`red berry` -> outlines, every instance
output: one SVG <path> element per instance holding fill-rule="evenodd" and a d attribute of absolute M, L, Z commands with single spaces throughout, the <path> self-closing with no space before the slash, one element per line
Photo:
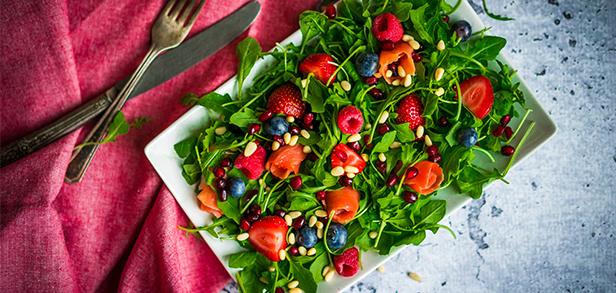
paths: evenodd
<path fill-rule="evenodd" d="M 293 256 L 299 256 L 300 254 L 297 247 L 296 246 L 292 246 L 289 250 L 288 253 Z"/>
<path fill-rule="evenodd" d="M 377 39 L 382 42 L 389 41 L 395 43 L 401 40 L 403 36 L 404 32 L 402 27 L 399 21 L 393 14 L 389 13 L 385 13 L 380 15 L 375 18 L 373 23 L 372 32 Z"/>
<path fill-rule="evenodd" d="M 355 134 L 360 131 L 364 121 L 361 111 L 357 107 L 353 106 L 348 106 L 343 108 L 338 115 L 337 123 L 341 131 L 346 134 Z"/>
<path fill-rule="evenodd" d="M 314 153 L 310 153 L 308 156 L 308 159 L 312 162 L 316 162 L 318 160 L 318 156 Z"/>
<path fill-rule="evenodd" d="M 387 67 L 387 69 L 391 71 L 392 73 L 392 77 L 397 77 L 398 75 L 398 69 L 397 71 L 398 64 L 394 63 L 390 63 Z"/>
<path fill-rule="evenodd" d="M 371 141 L 370 143 L 370 134 L 369 136 L 368 134 L 364 136 L 363 139 L 366 146 L 366 147 L 371 148 L 373 145 Z"/>
<path fill-rule="evenodd" d="M 442 159 L 442 155 L 441 154 L 437 154 L 433 156 L 429 156 L 427 160 L 435 163 L 439 163 Z"/>
<path fill-rule="evenodd" d="M 260 142 L 259 139 L 256 139 L 252 141 L 257 145 L 259 145 Z"/>
<path fill-rule="evenodd" d="M 251 204 L 250 211 L 253 213 L 258 216 L 260 216 L 262 212 L 261 207 L 257 204 L 253 204 L 252 206 Z"/>
<path fill-rule="evenodd" d="M 274 135 L 272 139 L 280 144 L 280 146 L 284 146 L 285 144 L 284 139 L 279 135 Z"/>
<path fill-rule="evenodd" d="M 314 130 L 315 127 L 314 124 L 304 124 L 303 127 L 305 130 L 310 131 Z"/>
<path fill-rule="evenodd" d="M 505 135 L 507 139 L 510 139 L 513 135 L 514 132 L 513 131 L 511 127 L 507 126 L 505 129 Z"/>
<path fill-rule="evenodd" d="M 287 214 L 286 213 L 284 210 L 280 209 L 276 210 L 275 210 L 273 214 L 276 216 L 278 216 L 282 218 L 285 218 L 283 217 Z"/>
<path fill-rule="evenodd" d="M 350 178 L 346 176 L 342 176 L 339 180 L 338 183 L 342 186 L 348 186 L 353 184 L 353 180 Z"/>
<path fill-rule="evenodd" d="M 418 174 L 419 172 L 417 168 L 415 167 L 409 167 L 406 173 L 406 177 L 407 179 L 411 179 L 415 178 Z"/>
<path fill-rule="evenodd" d="M 299 216 L 293 221 L 292 226 L 294 229 L 299 230 L 305 224 L 306 220 L 304 216 Z"/>
<path fill-rule="evenodd" d="M 300 131 L 300 128 L 299 127 L 295 125 L 291 125 L 290 127 L 289 125 L 289 133 L 292 135 L 299 135 Z"/>
<path fill-rule="evenodd" d="M 429 156 L 433 156 L 437 154 L 438 152 L 438 147 L 437 145 L 433 145 L 429 147 L 428 147 L 426 151 Z"/>
<path fill-rule="evenodd" d="M 290 187 L 294 190 L 299 190 L 302 186 L 302 180 L 301 176 L 297 176 L 290 179 Z"/>
<path fill-rule="evenodd" d="M 350 142 L 346 144 L 348 145 L 346 146 L 348 146 L 354 151 L 358 153 L 361 151 L 361 146 L 359 142 Z"/>
<path fill-rule="evenodd" d="M 299 119 L 304 115 L 306 104 L 302 99 L 302 95 L 300 89 L 294 84 L 290 83 L 286 83 L 272 92 L 268 98 L 266 108 L 274 113 L 283 114 L 288 116 L 292 116 Z"/>
<path fill-rule="evenodd" d="M 304 115 L 303 120 L 304 124 L 311 124 L 315 117 L 315 114 L 311 112 L 309 112 Z"/>
<path fill-rule="evenodd" d="M 218 194 L 218 198 L 220 202 L 224 202 L 227 201 L 228 197 L 228 193 L 227 193 L 226 189 L 220 189 Z"/>
<path fill-rule="evenodd" d="M 225 188 L 226 184 L 226 180 L 222 178 L 218 178 L 214 180 L 214 185 L 217 189 L 221 189 L 221 190 Z"/>
<path fill-rule="evenodd" d="M 245 215 L 248 221 L 253 222 L 257 221 L 259 219 L 259 215 L 256 214 L 252 212 L 247 212 Z"/>
<path fill-rule="evenodd" d="M 223 158 L 220 162 L 220 166 L 223 167 L 229 167 L 231 165 L 231 161 L 232 162 L 230 158 Z"/>
<path fill-rule="evenodd" d="M 317 201 L 318 200 L 325 200 L 326 196 L 326 192 L 322 190 L 321 191 L 317 191 L 315 196 L 316 196 Z"/>
<path fill-rule="evenodd" d="M 449 125 L 449 121 L 444 117 L 440 117 L 438 121 L 438 125 L 442 127 L 445 127 Z"/>
<path fill-rule="evenodd" d="M 253 135 L 259 131 L 261 127 L 259 124 L 253 123 L 248 125 L 248 133 L 249 135 Z"/>
<path fill-rule="evenodd" d="M 492 133 L 495 137 L 501 137 L 499 136 L 503 135 L 504 131 L 505 131 L 505 127 L 501 125 L 498 125 Z"/>
<path fill-rule="evenodd" d="M 384 41 L 386 42 L 382 42 L 381 46 L 381 50 L 384 51 L 392 51 L 394 48 L 394 43 L 390 41 Z"/>
<path fill-rule="evenodd" d="M 301 63 L 299 69 L 302 74 L 307 75 L 310 73 L 313 73 L 316 79 L 322 83 L 330 86 L 336 78 L 335 72 L 337 68 L 335 61 L 330 55 L 323 53 L 317 53 L 309 56 Z M 331 79 L 331 82 L 327 82 Z M 300 95 L 301 98 L 301 92 Z"/>
<path fill-rule="evenodd" d="M 349 277 L 354 275 L 358 272 L 360 268 L 359 259 L 359 252 L 357 248 L 351 247 L 343 252 L 343 254 L 339 255 L 334 255 L 333 259 L 336 270 L 338 274 L 345 277 Z"/>
<path fill-rule="evenodd" d="M 260 122 L 264 122 L 268 120 L 273 114 L 273 112 L 269 110 L 266 111 L 260 114 L 258 118 Z"/>
<path fill-rule="evenodd" d="M 515 151 L 514 147 L 513 147 L 509 145 L 504 145 L 501 150 L 501 154 L 505 156 L 509 156 L 513 155 Z"/>
<path fill-rule="evenodd" d="M 238 168 L 247 178 L 251 180 L 255 180 L 259 178 L 264 169 L 267 154 L 265 150 L 262 146 L 257 146 L 257 150 L 249 157 L 245 157 L 242 152 L 236 159 L 234 164 L 235 168 Z"/>
<path fill-rule="evenodd" d="M 324 12 L 324 13 L 329 19 L 333 19 L 336 18 L 336 9 L 334 5 L 329 5 Z"/>
<path fill-rule="evenodd" d="M 240 221 L 240 229 L 245 231 L 249 230 L 249 229 L 251 225 L 250 221 L 249 221 L 244 217 L 242 217 Z"/>
<path fill-rule="evenodd" d="M 333 154 L 337 157 L 338 157 L 341 162 L 344 163 L 348 160 L 348 154 L 341 149 L 334 149 Z"/>
<path fill-rule="evenodd" d="M 444 15 L 443 18 L 442 18 L 445 23 L 449 23 L 450 19 L 451 18 L 447 15 Z"/>
<path fill-rule="evenodd" d="M 417 63 L 417 62 L 421 62 L 423 60 L 423 56 L 418 54 L 415 51 L 414 53 L 413 51 L 412 56 L 413 61 Z"/>
<path fill-rule="evenodd" d="M 376 85 L 378 83 L 378 79 L 377 78 L 373 76 L 368 76 L 370 77 L 363 77 L 362 80 L 364 84 L 371 85 Z"/>
<path fill-rule="evenodd" d="M 226 176 L 226 172 L 225 169 L 219 166 L 219 167 L 214 168 L 213 173 L 213 175 L 217 178 L 224 178 Z"/>
<path fill-rule="evenodd" d="M 373 97 L 378 100 L 382 99 L 383 97 L 383 93 L 380 89 L 374 88 L 367 92 Z"/>
<path fill-rule="evenodd" d="M 504 115 L 501 119 L 500 121 L 501 125 L 505 126 L 510 122 L 511 118 L 511 116 L 509 115 Z"/>
<path fill-rule="evenodd" d="M 412 93 L 403 98 L 401 103 L 397 111 L 398 117 L 397 115 L 396 121 L 400 124 L 405 123 L 409 123 L 409 129 L 414 130 L 419 126 L 425 124 L 425 120 L 422 116 L 424 110 L 424 106 L 422 101 L 420 97 L 414 93 Z"/>
<path fill-rule="evenodd" d="M 410 203 L 411 204 L 416 202 L 418 198 L 417 194 L 413 192 L 409 191 L 404 191 L 402 194 L 402 198 L 406 203 Z"/>
<path fill-rule="evenodd" d="M 277 287 L 275 291 L 275 293 L 285 293 L 284 289 L 281 287 Z"/>
<path fill-rule="evenodd" d="M 386 186 L 391 187 L 392 187 L 397 183 L 398 179 L 396 175 L 392 173 L 393 174 L 390 174 L 386 182 Z"/>
<path fill-rule="evenodd" d="M 253 190 L 251 191 L 245 195 L 245 199 L 247 202 L 251 200 L 254 196 L 258 194 L 258 190 Z"/>
<path fill-rule="evenodd" d="M 383 135 L 390 131 L 391 129 L 391 128 L 388 124 L 384 123 L 384 124 L 379 125 L 376 130 L 379 135 Z"/>
<path fill-rule="evenodd" d="M 386 162 L 385 162 L 378 160 L 377 159 L 374 164 L 378 171 L 383 174 L 386 172 L 387 165 Z"/>

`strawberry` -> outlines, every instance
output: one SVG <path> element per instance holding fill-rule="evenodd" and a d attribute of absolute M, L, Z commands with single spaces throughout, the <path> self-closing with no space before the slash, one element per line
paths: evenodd
<path fill-rule="evenodd" d="M 414 130 L 419 126 L 425 124 L 425 120 L 422 116 L 424 110 L 424 106 L 422 101 L 418 95 L 412 93 L 403 98 L 401 103 L 397 111 L 398 116 L 397 116 L 396 120 L 398 124 L 409 123 L 409 129 Z"/>
<path fill-rule="evenodd" d="M 249 234 L 249 241 L 255 250 L 263 255 L 271 261 L 276 262 L 280 260 L 279 253 L 280 249 L 285 249 L 287 245 L 286 238 L 288 227 L 283 219 L 277 216 L 266 216 L 253 223 L 248 232 Z"/>
<path fill-rule="evenodd" d="M 385 13 L 376 17 L 373 24 L 372 31 L 373 35 L 381 42 L 390 41 L 393 43 L 396 43 L 402 39 L 404 32 L 402 27 L 399 21 L 393 14 L 389 13 Z"/>
<path fill-rule="evenodd" d="M 304 75 L 308 75 L 309 73 L 313 73 L 316 79 L 320 81 L 329 87 L 336 78 L 335 72 L 338 67 L 333 63 L 335 62 L 333 58 L 327 54 L 323 53 L 317 53 L 309 56 L 301 63 L 299 69 Z M 330 79 L 331 77 L 331 82 L 327 83 Z"/>
<path fill-rule="evenodd" d="M 337 123 L 341 131 L 346 134 L 354 134 L 359 133 L 364 122 L 362 114 L 360 110 L 354 106 L 347 106 L 341 110 L 339 114 L 337 119 Z"/>
<path fill-rule="evenodd" d="M 265 163 L 266 155 L 267 155 L 265 150 L 262 146 L 258 145 L 254 153 L 248 157 L 247 157 L 242 153 L 237 157 L 234 164 L 235 168 L 239 169 L 248 179 L 254 180 L 258 179 L 263 171 Z"/>
<path fill-rule="evenodd" d="M 300 89 L 295 85 L 291 83 L 286 83 L 272 92 L 272 93 L 269 97 L 266 105 L 267 109 L 275 113 L 283 114 L 288 116 L 292 116 L 296 118 L 300 118 L 303 117 L 306 107 L 306 103 L 302 99 L 302 95 Z"/>
<path fill-rule="evenodd" d="M 349 277 L 354 275 L 358 272 L 360 267 L 359 260 L 359 252 L 357 248 L 353 247 L 344 251 L 342 255 L 334 255 L 333 259 L 334 261 L 334 265 L 338 274 L 345 277 Z"/>
<path fill-rule="evenodd" d="M 494 94 L 492 86 L 488 78 L 482 75 L 478 75 L 467 79 L 460 83 L 460 91 L 462 95 L 462 102 L 470 112 L 480 119 L 482 119 L 487 116 L 491 109 L 494 101 Z M 457 90 L 456 92 L 456 99 L 457 97 Z"/>
<path fill-rule="evenodd" d="M 360 173 L 362 172 L 366 165 L 365 160 L 358 154 L 345 144 L 339 144 L 333 149 L 331 157 L 331 164 L 333 168 L 340 166 L 344 168 L 349 166 L 356 167 Z"/>

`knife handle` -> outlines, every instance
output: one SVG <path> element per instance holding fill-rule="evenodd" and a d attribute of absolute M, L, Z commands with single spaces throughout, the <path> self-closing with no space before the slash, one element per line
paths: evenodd
<path fill-rule="evenodd" d="M 102 95 L 76 109 L 49 125 L 23 138 L 4 147 L 0 151 L 0 167 L 4 167 L 12 163 L 37 151 L 80 127 L 107 109 L 117 94 L 116 88 L 112 88 Z"/>

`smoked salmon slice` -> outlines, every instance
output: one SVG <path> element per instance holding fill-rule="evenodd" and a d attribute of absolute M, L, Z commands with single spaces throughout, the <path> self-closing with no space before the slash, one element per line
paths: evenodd
<path fill-rule="evenodd" d="M 405 179 L 404 182 L 406 184 L 415 191 L 423 195 L 429 194 L 437 190 L 440 186 L 443 180 L 443 171 L 441 167 L 436 163 L 428 161 L 421 161 L 412 166 L 418 169 L 418 173 L 417 176 L 411 179 Z"/>
<path fill-rule="evenodd" d="M 274 175 L 279 178 L 284 179 L 288 178 L 291 172 L 298 174 L 300 166 L 304 159 L 306 158 L 307 154 L 303 152 L 303 145 L 297 144 L 293 146 L 287 145 L 281 147 L 273 153 L 270 156 L 264 168 L 269 171 Z"/>
<path fill-rule="evenodd" d="M 326 192 L 326 197 L 324 201 L 324 205 L 329 216 L 333 210 L 334 212 L 332 221 L 342 224 L 349 222 L 356 214 L 359 208 L 359 201 L 361 197 L 358 191 L 354 190 L 351 185 L 339 190 Z"/>
<path fill-rule="evenodd" d="M 388 69 L 388 65 L 395 62 L 399 62 L 398 66 L 402 66 L 406 74 L 415 75 L 415 66 L 412 57 L 413 49 L 407 42 L 400 41 L 394 45 L 394 49 L 390 51 L 382 50 L 379 57 L 379 66 L 380 64 L 379 72 L 389 85 L 396 78 L 392 77 L 387 77 L 386 73 Z"/>
<path fill-rule="evenodd" d="M 213 214 L 219 219 L 223 214 L 222 210 L 218 208 L 217 201 L 217 196 L 216 192 L 212 189 L 210 185 L 204 184 L 203 190 L 199 193 L 198 198 L 201 203 L 200 208 L 201 210 L 209 212 Z"/>

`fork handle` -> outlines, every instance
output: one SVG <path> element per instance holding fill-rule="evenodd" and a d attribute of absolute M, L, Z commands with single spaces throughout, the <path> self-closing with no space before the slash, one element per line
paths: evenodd
<path fill-rule="evenodd" d="M 107 131 L 109 126 L 126 101 L 148 67 L 154 59 L 162 50 L 154 46 L 152 46 L 139 66 L 120 93 L 116 97 L 86 138 L 84 142 L 91 142 L 96 144 L 84 146 L 74 151 L 67 169 L 65 176 L 65 182 L 70 184 L 81 181 L 98 148 L 99 144 L 103 139 Z"/>

